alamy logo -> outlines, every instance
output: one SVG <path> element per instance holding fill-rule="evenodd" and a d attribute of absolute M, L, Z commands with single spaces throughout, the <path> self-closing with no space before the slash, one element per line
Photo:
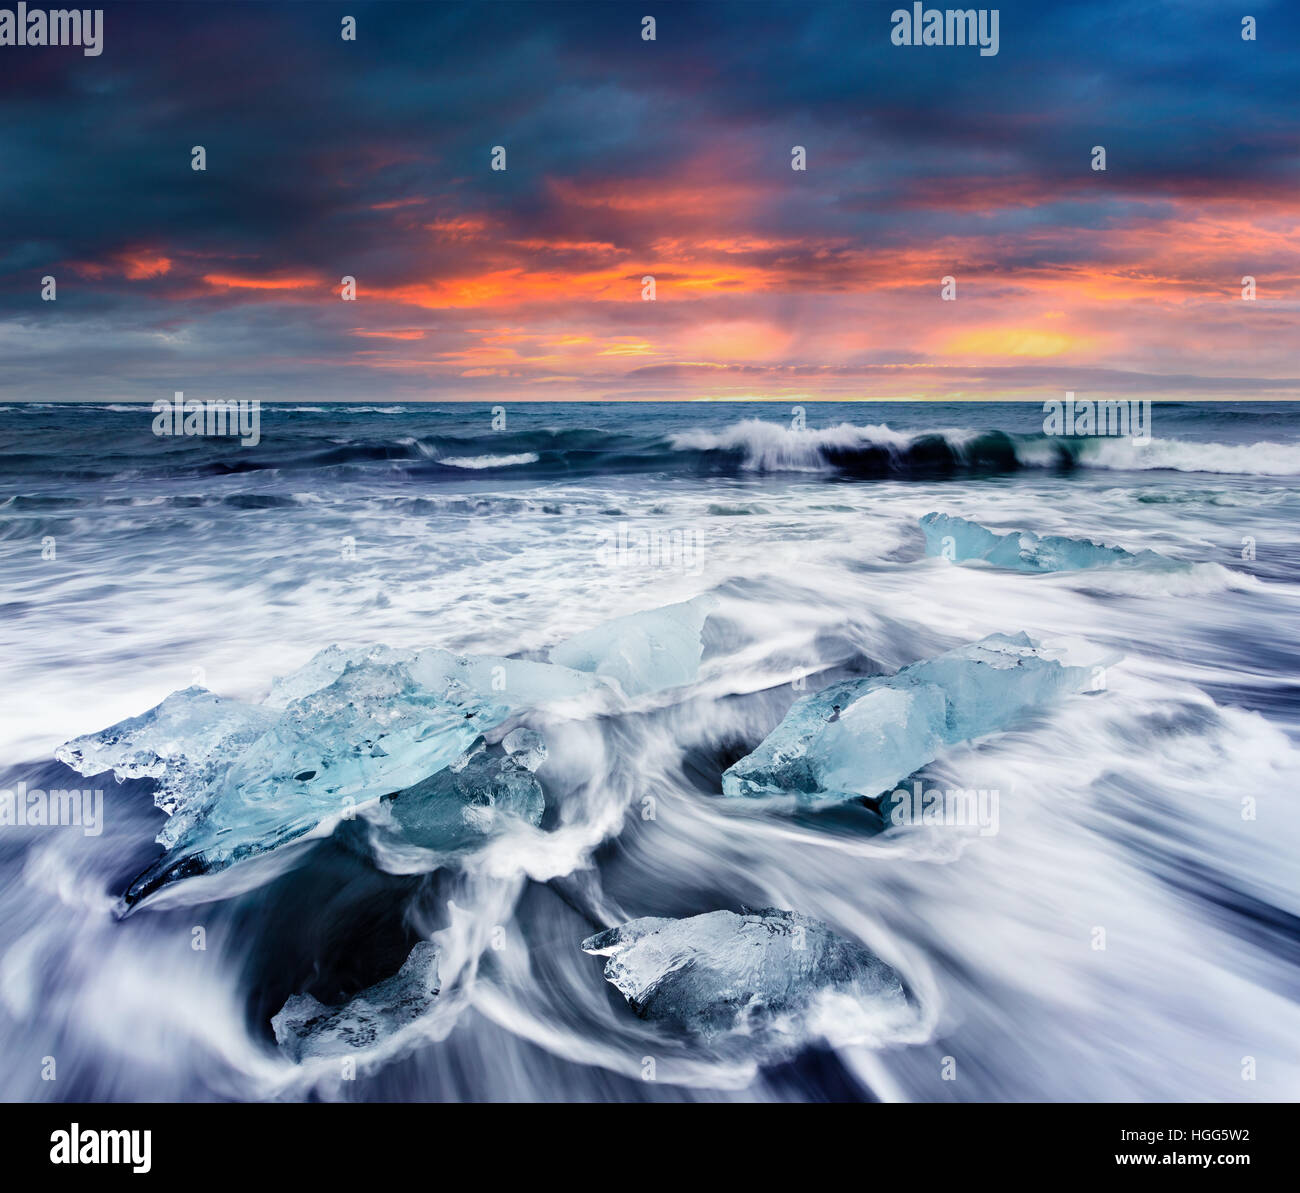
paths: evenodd
<path fill-rule="evenodd" d="M 1140 445 L 1151 441 L 1151 400 L 1133 401 L 1076 401 L 1074 391 L 1067 391 L 1065 401 L 1053 400 L 1043 402 L 1043 434 L 1050 436 L 1094 436 L 1127 438 Z"/>
<path fill-rule="evenodd" d="M 77 1122 L 73 1122 L 68 1130 L 55 1130 L 50 1137 L 52 1145 L 50 1153 L 50 1164 L 130 1164 L 134 1173 L 147 1173 L 151 1171 L 151 1130 L 82 1130 Z"/>
<path fill-rule="evenodd" d="M 80 46 L 85 56 L 100 56 L 103 48 L 103 10 L 56 10 L 28 9 L 27 3 L 19 3 L 16 10 L 0 9 L 0 46 Z"/>
<path fill-rule="evenodd" d="M 34 788 L 29 790 L 24 782 L 19 782 L 17 791 L 6 789 L 0 790 L 0 827 L 81 827 L 85 836 L 100 836 L 103 831 L 103 791 L 86 789 L 56 789 L 47 791 Z"/>
<path fill-rule="evenodd" d="M 675 528 L 637 528 L 620 521 L 614 529 L 598 529 L 595 533 L 601 541 L 596 550 L 597 563 L 603 567 L 630 567 L 694 570 L 701 566 L 704 545 L 702 535 L 695 527 Z"/>
<path fill-rule="evenodd" d="M 975 828 L 982 837 L 998 835 L 999 827 L 999 791 L 984 789 L 923 789 L 921 782 L 915 781 L 911 791 L 901 787 L 881 800 L 881 817 L 896 826 L 934 826 Z"/>
<path fill-rule="evenodd" d="M 980 56 L 996 56 L 999 50 L 999 9 L 976 9 L 954 10 L 925 9 L 922 3 L 915 2 L 911 12 L 900 8 L 891 14 L 891 42 L 899 46 L 979 46 Z"/>
<path fill-rule="evenodd" d="M 160 399 L 154 403 L 152 409 L 155 415 L 152 426 L 155 436 L 240 436 L 241 446 L 256 446 L 260 441 L 260 401 L 243 399 L 230 401 L 212 400 L 205 401 L 185 400 L 182 391 L 175 391 L 175 401 Z"/>

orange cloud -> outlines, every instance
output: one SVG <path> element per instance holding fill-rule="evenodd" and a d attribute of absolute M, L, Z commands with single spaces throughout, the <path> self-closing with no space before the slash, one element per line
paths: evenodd
<path fill-rule="evenodd" d="M 110 256 L 101 261 L 79 262 L 70 263 L 69 267 L 80 276 L 97 280 L 110 276 L 119 276 L 129 280 L 144 280 L 167 274 L 172 268 L 172 259 L 159 252 L 148 249 L 128 249 Z"/>
<path fill-rule="evenodd" d="M 172 260 L 166 256 L 146 250 L 123 253 L 122 258 L 125 269 L 125 276 L 132 281 L 160 276 L 168 273 L 172 266 Z"/>
<path fill-rule="evenodd" d="M 268 290 L 274 291 L 297 290 L 315 287 L 320 284 L 317 279 L 308 277 L 288 277 L 274 278 L 229 274 L 206 274 L 201 278 L 207 285 L 231 289 Z"/>
<path fill-rule="evenodd" d="M 424 225 L 425 229 L 438 235 L 441 239 L 457 241 L 474 239 L 482 234 L 487 228 L 487 221 L 481 217 L 459 216 L 451 218 L 439 219 Z"/>
<path fill-rule="evenodd" d="M 396 199 L 375 203 L 370 205 L 370 210 L 378 211 L 391 210 L 419 204 L 427 201 L 420 197 L 407 197 L 409 198 Z"/>

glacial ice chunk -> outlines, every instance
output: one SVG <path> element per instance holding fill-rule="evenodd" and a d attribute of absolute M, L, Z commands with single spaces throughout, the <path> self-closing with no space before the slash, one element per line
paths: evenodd
<path fill-rule="evenodd" d="M 574 636 L 550 649 L 549 661 L 582 672 L 588 672 L 616 680 L 626 696 L 636 697 L 696 681 L 703 652 L 702 633 L 705 622 L 718 603 L 714 596 L 706 594 L 692 600 L 611 620 Z"/>
<path fill-rule="evenodd" d="M 761 1033 L 776 1022 L 797 1020 L 827 991 L 845 992 L 888 1011 L 907 1012 L 907 999 L 898 973 L 860 944 L 843 939 L 821 923 L 789 910 L 765 909 L 741 914 L 720 910 L 683 919 L 642 918 L 599 933 L 581 942 L 584 951 L 607 958 L 604 974 L 641 1018 L 669 1023 L 688 1032 L 706 1037 Z"/>
<path fill-rule="evenodd" d="M 1052 572 L 1092 568 L 1112 564 L 1160 564 L 1170 568 L 1181 567 L 1180 563 L 1149 550 L 1133 553 L 1118 547 L 1108 547 L 1093 541 L 1062 536 L 1041 536 L 1029 531 L 1000 534 L 970 520 L 936 512 L 921 517 L 920 522 L 926 538 L 926 555 L 947 557 L 954 562 L 981 561 L 1000 567 L 1023 572 Z"/>
<path fill-rule="evenodd" d="M 460 657 L 441 650 L 401 651 L 380 647 L 344 651 L 334 646 L 320 653 L 299 672 L 278 682 L 264 705 L 241 704 L 195 687 L 172 695 L 153 710 L 98 733 L 71 741 L 56 751 L 59 759 L 87 776 L 112 768 L 119 779 L 148 776 L 158 781 L 157 805 L 171 816 L 158 838 L 167 853 L 127 889 L 128 905 L 172 880 L 219 869 L 273 849 L 366 802 L 409 789 L 453 764 L 480 736 L 520 708 L 576 698 L 593 688 L 593 677 L 561 666 L 492 657 Z M 539 792 L 520 792 L 517 802 L 527 805 Z M 535 784 L 527 765 L 518 768 Z"/>
<path fill-rule="evenodd" d="M 799 699 L 759 747 L 723 773 L 723 793 L 731 798 L 794 794 L 806 803 L 825 803 L 884 793 L 934 758 L 946 747 L 1007 727 L 1028 710 L 1093 686 L 1093 665 L 1072 667 L 1022 633 L 1010 636 L 997 634 L 904 668 L 892 676 L 847 680 Z"/>
<path fill-rule="evenodd" d="M 145 778 L 161 780 L 156 803 L 171 815 L 187 793 L 210 785 L 228 768 L 230 752 L 245 748 L 270 728 L 277 716 L 270 709 L 223 698 L 198 686 L 172 693 L 156 707 L 102 731 L 73 740 L 56 749 L 56 759 L 83 775 L 91 775 L 113 770 L 119 780 Z"/>
<path fill-rule="evenodd" d="M 533 730 L 514 730 L 497 749 L 487 747 L 481 738 L 455 764 L 384 800 L 401 835 L 406 843 L 441 852 L 457 852 L 476 847 L 506 826 L 510 818 L 539 826 L 545 810 L 544 792 L 533 772 L 547 756 L 543 741 Z"/>
<path fill-rule="evenodd" d="M 263 705 L 279 709 L 332 685 L 351 666 L 395 664 L 408 668 L 413 684 L 436 689 L 452 681 L 479 692 L 508 692 L 514 707 L 532 706 L 578 698 L 593 688 L 591 676 L 553 664 L 491 656 L 459 655 L 437 648 L 402 650 L 384 646 L 345 648 L 333 645 L 317 653 L 306 665 L 290 675 L 276 680 Z"/>
<path fill-rule="evenodd" d="M 371 1049 L 426 1013 L 440 991 L 438 972 L 439 949 L 430 941 L 418 942 L 397 974 L 368 988 L 341 1006 L 327 1006 L 308 994 L 293 995 L 271 1021 L 277 1044 L 293 1061 L 344 1056 Z"/>

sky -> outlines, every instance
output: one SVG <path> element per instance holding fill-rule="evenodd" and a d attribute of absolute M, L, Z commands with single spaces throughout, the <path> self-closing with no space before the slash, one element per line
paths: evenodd
<path fill-rule="evenodd" d="M 1300 397 L 1300 4 L 1285 0 L 1001 4 L 997 55 L 964 46 L 897 46 L 891 41 L 893 2 L 821 3 L 348 3 L 104 3 L 102 54 L 69 47 L 0 46 L 0 399 L 150 401 L 163 397 L 283 400 L 861 399 L 1264 398 Z M 1242 40 L 1243 13 L 1256 17 L 1256 40 Z M 56 300 L 42 301 L 43 277 L 56 278 Z M 356 301 L 341 298 L 343 277 L 356 278 Z M 791 169 L 793 147 L 805 148 L 806 170 Z M 644 15 L 655 15 L 655 41 L 643 40 Z M 347 15 L 356 17 L 356 41 L 340 36 Z M 941 298 L 944 277 L 955 278 L 955 301 Z M 191 169 L 200 144 L 207 170 Z"/>

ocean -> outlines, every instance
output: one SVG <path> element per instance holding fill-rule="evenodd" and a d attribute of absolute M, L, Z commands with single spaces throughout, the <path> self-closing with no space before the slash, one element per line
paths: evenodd
<path fill-rule="evenodd" d="M 0 1096 L 10 1100 L 1273 1101 L 1300 1097 L 1300 421 L 1286 404 L 1153 404 L 1150 440 L 1046 437 L 1039 405 L 758 403 L 262 406 L 260 440 L 154 435 L 149 406 L 0 406 L 1 789 L 103 788 L 101 832 L 74 826 L 0 825 Z M 204 901 L 120 909 L 122 891 L 161 854 L 152 779 L 83 778 L 53 759 L 61 743 L 136 715 L 191 685 L 250 702 L 325 647 L 378 644 L 533 659 L 580 630 L 708 594 L 717 602 L 699 679 L 655 700 L 550 728 L 542 830 L 433 869 L 369 847 L 352 825 L 302 845 L 274 871 L 212 889 Z M 1109 655 L 1104 685 L 941 753 L 916 781 L 999 793 L 996 833 L 887 824 L 867 800 L 819 810 L 723 798 L 720 773 L 760 743 L 799 697 L 844 676 L 886 673 L 996 632 L 1080 640 Z M 699 1042 L 637 1017 L 579 942 L 627 919 L 773 907 L 796 911 L 867 947 L 903 975 L 919 1019 L 907 1038 L 882 1038 L 850 1013 L 830 1017 L 779 1053 Z M 362 1057 L 354 1079 L 291 1062 L 277 1047 L 270 1019 L 296 993 L 339 1004 L 391 976 L 422 939 L 439 943 L 441 993 L 399 1049 Z M 936 510 L 996 529 L 1094 540 L 1180 564 L 1030 573 L 927 556 L 919 519 Z"/>

